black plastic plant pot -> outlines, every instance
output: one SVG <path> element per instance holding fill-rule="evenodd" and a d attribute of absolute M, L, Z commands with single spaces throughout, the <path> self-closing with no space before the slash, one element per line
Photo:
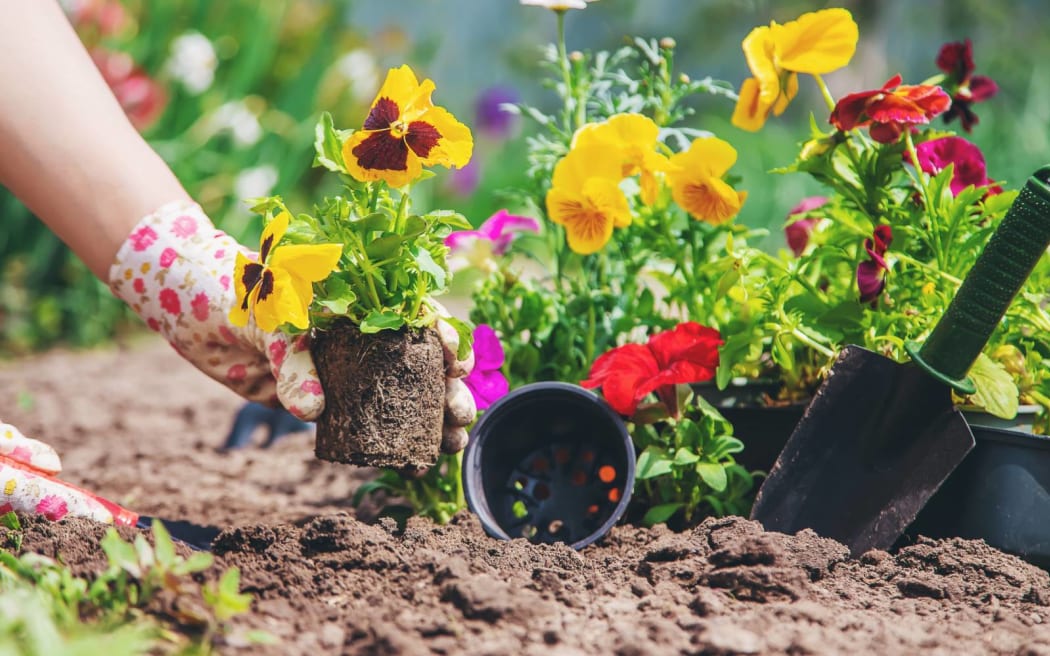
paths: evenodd
<path fill-rule="evenodd" d="M 1016 555 L 1044 569 L 1050 569 L 1050 438 L 1025 432 L 972 425 L 976 445 L 930 500 L 907 531 L 909 536 L 924 535 L 935 538 L 958 537 L 983 540 L 991 546 Z"/>
<path fill-rule="evenodd" d="M 555 382 L 539 382 L 520 387 L 490 406 L 475 426 L 464 454 L 462 474 L 466 500 L 490 536 L 502 539 L 524 538 L 537 543 L 563 542 L 578 550 L 606 534 L 625 512 L 634 485 L 636 454 L 623 420 L 601 399 L 579 386 Z"/>

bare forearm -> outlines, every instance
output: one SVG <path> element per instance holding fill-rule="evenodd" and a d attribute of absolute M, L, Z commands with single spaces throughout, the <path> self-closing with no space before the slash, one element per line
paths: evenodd
<path fill-rule="evenodd" d="M 167 202 L 187 198 L 187 194 L 168 167 L 132 127 L 54 0 L 0 0 L 0 89 L 4 89 L 0 109 L 0 184 L 7 187 L 59 235 L 96 275 L 104 280 L 117 249 L 139 218 Z"/>

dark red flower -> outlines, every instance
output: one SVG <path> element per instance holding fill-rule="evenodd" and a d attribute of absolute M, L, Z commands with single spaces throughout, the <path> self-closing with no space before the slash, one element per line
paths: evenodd
<path fill-rule="evenodd" d="M 839 101 L 831 114 L 829 122 L 842 132 L 857 128 L 868 127 L 872 138 L 880 143 L 891 143 L 897 140 L 907 126 L 928 123 L 934 117 L 948 110 L 952 100 L 942 88 L 931 85 L 901 85 L 902 77 L 898 74 L 889 80 L 879 89 L 850 94 Z"/>
<path fill-rule="evenodd" d="M 788 245 L 796 257 L 800 256 L 808 244 L 809 237 L 820 217 L 812 217 L 791 221 L 791 217 L 800 214 L 806 214 L 828 203 L 828 198 L 821 196 L 813 196 L 804 199 L 788 212 L 789 223 L 785 226 L 785 236 Z"/>
<path fill-rule="evenodd" d="M 946 75 L 946 86 L 951 91 L 952 105 L 943 117 L 947 124 L 958 117 L 964 130 L 969 133 L 979 120 L 972 108 L 972 104 L 989 99 L 997 93 L 999 87 L 991 78 L 981 75 L 974 75 L 975 66 L 973 60 L 971 40 L 967 39 L 962 42 L 947 43 L 941 47 L 936 60 L 937 67 Z"/>
<path fill-rule="evenodd" d="M 870 259 L 859 264 L 857 268 L 857 280 L 860 293 L 860 302 L 865 303 L 874 303 L 885 287 L 885 279 L 888 268 L 884 257 L 892 240 L 892 231 L 889 225 L 879 225 L 874 230 L 873 237 L 864 241 L 864 247 Z"/>
<path fill-rule="evenodd" d="M 674 385 L 682 383 L 702 382 L 713 378 L 718 365 L 718 348 L 723 342 L 717 330 L 692 322 L 684 322 L 670 330 L 651 336 L 646 344 L 629 344 L 612 349 L 598 357 L 592 366 L 588 379 L 581 382 L 582 386 L 590 389 L 601 387 L 603 395 L 613 409 L 626 417 L 634 414 L 640 401 L 651 392 L 656 392 L 671 414 L 677 414 Z"/>

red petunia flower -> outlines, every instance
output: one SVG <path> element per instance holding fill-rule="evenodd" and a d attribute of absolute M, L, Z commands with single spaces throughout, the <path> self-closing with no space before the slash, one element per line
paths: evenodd
<path fill-rule="evenodd" d="M 901 85 L 902 77 L 898 74 L 886 82 L 881 89 L 866 91 L 848 95 L 839 101 L 831 114 L 829 122 L 842 132 L 857 128 L 868 127 L 872 138 L 880 143 L 893 143 L 899 138 L 906 126 L 929 123 L 932 118 L 948 110 L 952 101 L 946 92 L 938 86 L 926 85 Z"/>
<path fill-rule="evenodd" d="M 884 256 L 892 240 L 892 231 L 889 225 L 880 225 L 875 228 L 872 238 L 865 240 L 864 247 L 868 254 L 870 259 L 858 265 L 856 274 L 861 303 L 874 303 L 885 287 L 885 280 L 888 269 Z"/>
<path fill-rule="evenodd" d="M 947 76 L 947 86 L 951 91 L 952 105 L 944 116 L 945 123 L 949 123 L 958 117 L 963 129 L 968 133 L 972 131 L 972 127 L 978 123 L 979 119 L 972 109 L 972 104 L 989 99 L 997 93 L 999 87 L 991 78 L 981 75 L 974 75 L 975 66 L 973 61 L 972 44 L 970 40 L 944 44 L 939 51 L 935 64 Z"/>
<path fill-rule="evenodd" d="M 616 412 L 628 417 L 634 414 L 640 401 L 654 391 L 667 407 L 670 414 L 677 415 L 677 405 L 674 388 L 676 384 L 707 381 L 714 377 L 718 364 L 718 348 L 723 342 L 718 331 L 694 322 L 684 322 L 670 330 L 651 336 L 646 344 L 628 344 L 612 349 L 598 357 L 592 366 L 588 379 L 581 382 L 582 386 L 591 389 L 601 387 L 604 398 Z"/>

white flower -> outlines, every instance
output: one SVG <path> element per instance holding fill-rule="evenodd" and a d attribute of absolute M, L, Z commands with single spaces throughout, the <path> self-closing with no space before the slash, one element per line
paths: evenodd
<path fill-rule="evenodd" d="M 234 183 L 234 193 L 237 199 L 252 199 L 270 195 L 279 178 L 277 169 L 273 165 L 266 164 L 245 169 L 238 174 Z"/>
<path fill-rule="evenodd" d="M 243 100 L 228 102 L 216 109 L 209 119 L 208 124 L 212 132 L 226 131 L 230 132 L 235 143 L 241 147 L 251 146 L 258 142 L 262 135 L 262 129 L 256 116 L 247 106 Z"/>
<path fill-rule="evenodd" d="M 378 90 L 379 80 L 379 71 L 374 57 L 367 50 L 359 48 L 351 51 L 341 57 L 336 63 L 336 69 L 350 84 L 352 92 L 355 97 L 370 97 Z"/>
<path fill-rule="evenodd" d="M 213 83 L 217 60 L 214 48 L 208 38 L 197 32 L 187 32 L 174 39 L 171 48 L 172 52 L 165 66 L 166 70 L 171 77 L 180 82 L 190 93 L 199 94 L 208 89 Z"/>
<path fill-rule="evenodd" d="M 550 9 L 556 11 L 564 11 L 570 9 L 586 9 L 587 3 L 597 1 L 595 0 L 520 0 L 521 5 L 538 6 Z"/>

